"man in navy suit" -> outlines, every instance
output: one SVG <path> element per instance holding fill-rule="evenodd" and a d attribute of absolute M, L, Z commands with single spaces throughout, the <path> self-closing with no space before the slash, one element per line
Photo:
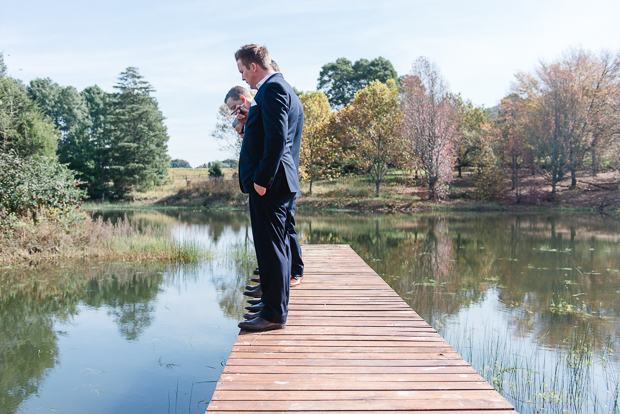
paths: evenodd
<path fill-rule="evenodd" d="M 292 219 L 288 226 L 289 241 L 291 252 L 291 287 L 299 286 L 303 279 L 303 274 L 304 264 L 302 258 L 301 249 L 298 235 L 295 228 L 295 203 L 293 203 L 292 215 Z M 229 90 L 224 101 L 227 107 L 235 114 L 243 107 L 246 115 L 250 107 L 253 97 L 249 89 L 239 86 L 235 86 Z M 240 135 L 243 139 L 243 132 L 247 118 L 246 116 L 242 115 L 242 123 L 235 118 L 232 126 Z M 251 312 L 256 312 L 262 309 L 263 305 L 259 303 L 245 308 Z M 279 72 L 279 68 L 273 59 L 271 65 L 275 72 Z M 247 295 L 257 297 L 263 296 L 261 291 L 255 295 L 253 290 L 252 294 L 246 292 Z M 260 275 L 259 268 L 253 271 L 255 275 Z M 252 282 L 259 282 L 259 278 L 252 278 Z M 299 159 L 298 154 L 292 154 L 294 159 Z M 301 197 L 301 192 L 296 195 Z"/>
<path fill-rule="evenodd" d="M 292 219 L 293 204 L 299 189 L 298 175 L 299 153 L 303 123 L 303 111 L 301 103 L 291 87 L 284 79 L 281 73 L 275 72 L 271 65 L 271 58 L 266 48 L 252 44 L 241 47 L 235 54 L 238 68 L 250 88 L 258 90 L 247 114 L 244 137 L 239 160 L 239 180 L 242 191 L 248 194 L 253 236 L 260 273 L 261 300 L 264 306 L 256 318 L 238 324 L 240 328 L 251 331 L 261 331 L 284 328 L 286 323 L 290 286 L 290 250 L 287 229 Z"/>

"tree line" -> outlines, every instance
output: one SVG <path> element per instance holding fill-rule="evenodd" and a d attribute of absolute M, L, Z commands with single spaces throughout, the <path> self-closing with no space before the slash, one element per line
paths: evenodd
<path fill-rule="evenodd" d="M 523 176 L 543 176 L 551 187 L 551 198 L 555 197 L 558 182 L 570 177 L 572 189 L 577 185 L 577 172 L 588 171 L 595 174 L 602 169 L 619 168 L 620 145 L 620 55 L 607 52 L 596 54 L 580 49 L 566 51 L 561 58 L 549 63 L 541 63 L 531 73 L 518 73 L 509 93 L 496 108 L 487 109 L 476 105 L 451 92 L 438 67 L 423 56 L 415 61 L 409 74 L 398 78 L 394 72 L 386 79 L 370 79 L 363 83 L 342 59 L 323 67 L 317 90 L 300 94 L 305 116 L 300 158 L 300 176 L 310 182 L 310 193 L 314 181 L 350 173 L 370 175 L 375 184 L 377 197 L 388 170 L 394 168 L 408 170 L 427 187 L 430 199 L 442 199 L 447 196 L 455 176 L 461 176 L 463 167 L 474 167 L 475 199 L 500 199 L 510 190 L 515 190 L 517 203 L 522 200 Z M 348 78 L 349 87 L 343 86 Z"/>
<path fill-rule="evenodd" d="M 154 89 L 140 74 L 137 68 L 129 67 L 120 74 L 114 93 L 109 93 L 95 85 L 80 91 L 71 86 L 62 87 L 48 78 L 37 78 L 26 84 L 9 76 L 0 53 L 0 152 L 6 156 L 11 156 L 26 160 L 43 157 L 49 162 L 67 166 L 75 175 L 79 187 L 92 197 L 121 198 L 133 189 L 140 189 L 161 184 L 167 175 L 170 162 L 167 152 L 168 134 L 157 101 L 152 95 Z"/>

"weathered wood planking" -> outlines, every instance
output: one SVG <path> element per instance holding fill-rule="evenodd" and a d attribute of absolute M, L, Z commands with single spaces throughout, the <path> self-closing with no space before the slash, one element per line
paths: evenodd
<path fill-rule="evenodd" d="M 305 276 L 302 285 L 291 290 L 290 307 L 286 329 L 261 333 L 240 332 L 207 410 L 208 413 L 279 413 L 300 414 L 314 411 L 331 414 L 360 412 L 381 414 L 396 413 L 459 414 L 472 413 L 499 414 L 516 413 L 510 403 L 498 393 L 429 325 L 425 322 L 347 245 L 303 245 Z"/>

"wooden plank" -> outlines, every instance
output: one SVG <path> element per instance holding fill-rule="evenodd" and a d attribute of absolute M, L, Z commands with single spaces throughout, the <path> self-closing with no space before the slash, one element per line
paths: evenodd
<path fill-rule="evenodd" d="M 402 319 L 406 320 L 417 317 L 417 314 L 410 310 L 389 310 L 383 311 L 376 309 L 369 310 L 343 311 L 317 310 L 298 310 L 295 315 L 301 318 L 321 317 L 338 318 L 344 317 L 357 318 L 379 317 L 385 319 L 393 319 L 398 320 Z"/>
<path fill-rule="evenodd" d="M 433 366 L 411 367 L 377 366 L 367 366 L 363 367 L 357 366 L 297 366 L 275 365 L 252 366 L 248 365 L 230 366 L 226 365 L 222 373 L 229 374 L 253 374 L 257 373 L 272 374 L 289 374 L 287 373 L 314 375 L 335 374 L 347 374 L 355 378 L 361 374 L 418 374 L 439 373 L 462 374 L 473 374 L 477 372 L 469 365 L 455 366 Z"/>
<path fill-rule="evenodd" d="M 323 414 L 339 414 L 345 412 L 349 414 L 360 413 L 368 414 L 370 411 L 374 414 L 420 414 L 419 410 L 414 411 L 408 410 L 391 411 L 381 410 L 364 411 L 360 410 L 348 410 L 344 409 L 340 411 L 319 411 Z M 220 411 L 213 410 L 209 411 L 215 413 L 238 414 L 250 414 L 256 412 L 263 414 L 282 414 L 284 411 L 263 411 L 265 410 L 258 411 L 254 410 L 250 411 Z M 439 411 L 435 410 L 425 410 L 423 414 L 470 414 L 476 411 L 466 410 L 453 410 L 447 411 L 443 410 Z M 514 410 L 484 410 L 483 414 L 499 414 L 516 413 Z M 290 414 L 308 414 L 308 411 L 286 410 L 285 413 Z"/>
<path fill-rule="evenodd" d="M 218 384 L 218 389 L 224 391 L 383 391 L 406 391 L 467 390 L 493 390 L 492 386 L 484 380 L 480 381 L 457 381 L 451 382 L 447 381 L 411 382 L 374 382 L 368 381 L 360 383 L 348 381 L 329 381 L 325 380 L 315 381 L 297 381 L 293 382 L 280 379 L 266 383 L 261 381 L 257 383 L 253 382 L 234 382 L 224 381 Z"/>
<path fill-rule="evenodd" d="M 412 318 L 405 319 L 368 318 L 365 320 L 321 317 L 311 318 L 300 318 L 291 318 L 287 320 L 287 327 L 296 326 L 311 326 L 315 327 L 320 326 L 355 327 L 412 327 L 423 328 L 431 333 L 436 331 L 422 320 L 416 320 Z"/>
<path fill-rule="evenodd" d="M 342 389 L 353 386 L 359 382 L 369 382 L 376 387 L 379 382 L 399 383 L 420 382 L 429 384 L 435 382 L 450 382 L 485 381 L 478 373 L 433 373 L 429 374 L 421 373 L 393 374 L 365 374 L 356 375 L 354 383 L 348 374 L 319 374 L 321 375 L 289 373 L 269 374 L 262 373 L 260 374 L 223 374 L 220 379 L 220 382 L 233 382 L 237 383 L 246 382 L 259 386 L 270 384 L 289 384 L 296 387 L 302 387 L 306 384 L 331 384 Z"/>
<path fill-rule="evenodd" d="M 382 313 L 391 312 L 406 312 L 418 317 L 419 317 L 411 308 L 405 307 L 406 304 L 395 301 L 391 303 L 385 302 L 378 304 L 364 304 L 342 303 L 345 299 L 341 300 L 335 299 L 326 304 L 324 301 L 318 302 L 316 301 L 308 303 L 296 303 L 289 307 L 289 311 L 293 310 L 299 312 L 326 312 L 343 311 L 359 313 L 357 312 L 378 312 Z"/>
<path fill-rule="evenodd" d="M 431 348 L 426 352 L 393 352 L 389 353 L 365 352 L 358 353 L 340 352 L 304 353 L 305 354 L 293 353 L 267 352 L 263 353 L 239 352 L 231 352 L 230 359 L 238 360 L 241 364 L 248 360 L 258 360 L 269 359 L 305 361 L 320 360 L 332 360 L 347 361 L 351 360 L 358 361 L 388 361 L 398 360 L 402 361 L 419 360 L 439 360 L 443 361 L 456 359 L 461 360 L 460 355 L 454 351 L 450 352 L 432 352 L 435 348 Z M 286 363 L 290 363 L 290 361 L 270 361 L 270 363 L 276 363 L 281 364 Z"/>
<path fill-rule="evenodd" d="M 411 401 L 420 400 L 426 401 L 430 399 L 447 401 L 482 400 L 492 403 L 499 403 L 490 405 L 499 408 L 505 400 L 497 392 L 486 390 L 452 390 L 448 391 L 442 390 L 426 390 L 422 391 L 416 390 L 407 391 L 397 390 L 384 390 L 378 391 L 366 390 L 363 394 L 358 391 L 341 390 L 337 393 L 329 391 L 317 391 L 309 390 L 302 395 L 295 395 L 295 391 L 254 391 L 248 390 L 243 393 L 244 398 L 249 401 L 258 401 L 265 400 L 271 403 L 281 401 L 307 401 L 311 402 L 349 400 L 347 401 L 361 400 L 368 401 L 387 400 L 391 401 L 402 400 L 407 400 Z M 240 393 L 232 391 L 222 390 L 213 396 L 212 401 L 238 401 Z"/>
<path fill-rule="evenodd" d="M 418 327 L 393 327 L 389 326 L 383 327 L 378 331 L 375 327 L 353 326 L 346 327 L 340 326 L 293 326 L 287 325 L 286 329 L 274 331 L 270 332 L 270 336 L 293 335 L 299 336 L 304 335 L 310 335 L 321 334 L 325 336 L 336 335 L 368 335 L 377 336 L 379 335 L 391 337 L 400 335 L 427 336 L 439 337 L 439 334 L 427 325 Z M 243 336 L 248 339 L 251 334 L 247 333 Z M 254 334 L 257 336 L 260 334 Z"/>
<path fill-rule="evenodd" d="M 350 347 L 371 347 L 380 348 L 392 346 L 402 346 L 406 347 L 409 345 L 392 341 L 335 341 L 317 340 L 313 341 L 305 340 L 277 340 L 267 337 L 261 337 L 253 341 L 241 341 L 237 342 L 238 345 L 286 346 L 296 345 L 301 346 L 323 346 L 327 347 L 331 346 Z M 425 343 L 430 347 L 434 347 L 438 345 L 444 347 L 449 345 L 444 341 L 433 341 L 435 342 L 415 342 L 418 346 L 422 346 Z M 379 348 L 376 352 L 380 352 Z"/>
<path fill-rule="evenodd" d="M 404 413 L 451 414 L 479 413 L 494 414 L 515 413 L 514 408 L 498 393 L 430 326 L 421 318 L 347 245 L 303 245 L 305 276 L 302 285 L 291 290 L 287 329 L 260 333 L 240 332 L 237 338 L 207 410 L 211 413 L 298 413 L 321 412 L 330 414 L 343 413 Z"/>
<path fill-rule="evenodd" d="M 322 366 L 329 367 L 337 367 L 341 366 L 352 367 L 399 367 L 403 368 L 408 367 L 423 367 L 446 366 L 464 366 L 468 365 L 464 360 L 460 359 L 456 360 L 450 359 L 419 360 L 413 359 L 404 360 L 404 359 L 395 360 L 365 359 L 360 358 L 349 360 L 330 360 L 321 358 L 313 359 L 281 359 L 276 362 L 257 358 L 253 359 L 247 358 L 245 359 L 232 359 L 227 362 L 227 365 L 234 366 L 240 365 L 245 366 L 267 366 L 275 363 L 279 366 L 303 366 L 318 367 Z"/>
<path fill-rule="evenodd" d="M 477 398 L 472 400 L 465 400 L 457 394 L 448 393 L 444 391 L 443 394 L 437 394 L 430 396 L 426 399 L 397 399 L 393 400 L 385 399 L 366 399 L 361 395 L 352 400 L 337 399 L 326 401 L 316 401 L 300 400 L 300 394 L 294 393 L 288 397 L 289 401 L 270 401 L 266 395 L 262 395 L 260 400 L 251 400 L 245 399 L 232 401 L 224 400 L 210 400 L 208 411 L 220 410 L 224 411 L 239 410 L 247 410 L 247 412 L 274 411 L 286 412 L 290 410 L 320 411 L 333 410 L 339 407 L 343 407 L 342 411 L 374 411 L 389 408 L 395 410 L 416 410 L 420 411 L 435 410 L 476 410 L 483 413 L 489 409 L 503 409 L 507 410 L 514 409 L 508 402 L 496 392 L 492 393 L 502 398 L 491 400 L 489 395 L 481 395 Z M 336 397 L 341 392 L 332 392 Z M 244 392 L 235 394 L 246 394 Z M 450 396 L 454 398 L 446 398 Z"/>
<path fill-rule="evenodd" d="M 288 346 L 258 345 L 254 344 L 244 345 L 237 345 L 233 346 L 232 352 L 263 353 L 332 353 L 336 352 L 357 353 L 361 353 L 365 352 L 372 353 L 377 353 L 377 347 L 371 347 L 362 346 L 354 347 L 343 347 L 336 344 L 327 348 L 323 346 L 297 346 L 294 344 Z M 386 353 L 397 352 L 395 353 L 412 352 L 429 352 L 429 350 L 435 352 L 453 352 L 454 350 L 448 345 L 437 346 L 430 343 L 425 343 L 418 347 L 417 344 L 410 344 L 410 346 L 388 347 L 383 347 L 381 352 Z"/>

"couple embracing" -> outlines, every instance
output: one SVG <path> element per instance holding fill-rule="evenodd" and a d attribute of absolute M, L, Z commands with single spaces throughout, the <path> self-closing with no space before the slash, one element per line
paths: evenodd
<path fill-rule="evenodd" d="M 289 230 L 294 222 L 295 199 L 300 193 L 298 177 L 299 153 L 304 116 L 301 102 L 280 72 L 274 70 L 269 52 L 264 47 L 252 44 L 241 47 L 235 54 L 238 69 L 246 83 L 257 92 L 248 109 L 244 104 L 234 107 L 239 122 L 244 123 L 244 134 L 239 163 L 239 178 L 241 190 L 249 195 L 249 205 L 253 236 L 260 276 L 261 305 L 256 317 L 240 323 L 238 327 L 250 331 L 261 331 L 284 328 L 286 323 L 291 279 L 291 248 L 289 240 Z"/>

